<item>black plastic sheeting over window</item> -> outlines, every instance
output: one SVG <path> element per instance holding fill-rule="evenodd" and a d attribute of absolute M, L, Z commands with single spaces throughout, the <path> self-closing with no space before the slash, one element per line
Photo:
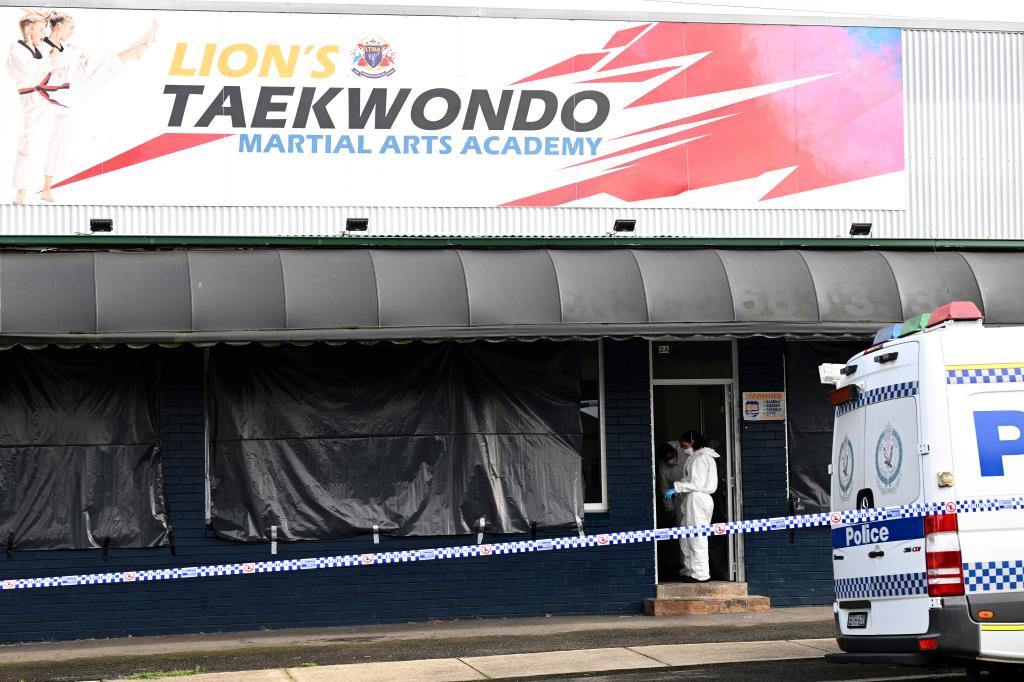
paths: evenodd
<path fill-rule="evenodd" d="M 834 411 L 827 403 L 827 395 L 833 386 L 821 384 L 818 368 L 823 363 L 844 364 L 850 357 L 870 346 L 869 339 L 861 342 L 786 341 L 786 382 L 789 478 L 791 502 L 795 513 L 818 513 L 829 510 L 831 485 L 828 470 L 831 457 Z"/>
<path fill-rule="evenodd" d="M 0 549 L 25 550 L 148 547 L 168 544 L 170 530 L 164 494 L 158 437 L 157 371 L 155 350 L 12 350 L 0 354 Z"/>
<path fill-rule="evenodd" d="M 528 344 L 426 344 L 291 348 L 252 347 L 211 349 L 208 374 L 213 410 L 211 477 L 212 528 L 219 536 L 240 541 L 267 541 L 274 525 L 280 540 L 324 540 L 371 532 L 399 536 L 459 535 L 478 532 L 481 517 L 487 532 L 510 533 L 573 525 L 584 510 L 581 474 L 580 371 L 576 345 L 539 342 Z"/>

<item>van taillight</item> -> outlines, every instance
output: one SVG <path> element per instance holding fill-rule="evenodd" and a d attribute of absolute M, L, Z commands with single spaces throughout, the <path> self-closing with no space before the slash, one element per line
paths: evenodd
<path fill-rule="evenodd" d="M 832 391 L 828 395 L 828 404 L 834 407 L 849 402 L 858 400 L 860 396 L 860 388 L 855 384 L 850 384 L 846 386 Z"/>
<path fill-rule="evenodd" d="M 958 531 L 958 519 L 955 513 L 945 514 L 929 515 L 924 517 L 926 536 L 937 533 Z"/>
<path fill-rule="evenodd" d="M 933 597 L 965 595 L 961 555 L 958 532 L 957 514 L 941 514 L 924 516 L 926 551 L 926 561 L 928 594 Z"/>

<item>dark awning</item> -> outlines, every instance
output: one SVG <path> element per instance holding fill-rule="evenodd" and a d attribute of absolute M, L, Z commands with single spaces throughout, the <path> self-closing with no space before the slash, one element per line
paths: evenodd
<path fill-rule="evenodd" d="M 1006 252 L 965 252 L 611 249 L 599 250 L 373 250 L 192 250 L 167 251 L 0 253 L 0 343 L 178 343 L 324 341 L 404 339 L 790 334 L 869 334 L 882 325 L 906 319 L 950 300 L 974 300 L 993 324 L 1024 324 L 1024 255 Z"/>

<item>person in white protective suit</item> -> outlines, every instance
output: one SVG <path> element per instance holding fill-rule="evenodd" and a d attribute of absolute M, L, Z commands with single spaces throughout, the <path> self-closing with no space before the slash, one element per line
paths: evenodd
<path fill-rule="evenodd" d="M 707 445 L 703 436 L 694 431 L 686 431 L 680 438 L 684 453 L 688 456 L 684 466 L 683 476 L 664 492 L 664 499 L 669 500 L 678 495 L 683 495 L 684 525 L 706 525 L 711 523 L 714 505 L 711 495 L 717 490 L 718 474 L 715 460 L 721 456 Z M 706 582 L 710 580 L 710 573 L 707 536 L 684 538 L 682 548 L 687 574 L 682 576 L 684 582 Z"/>
<path fill-rule="evenodd" d="M 92 55 L 83 54 L 76 46 L 68 42 L 75 30 L 75 23 L 70 15 L 54 11 L 48 18 L 49 34 L 43 41 L 53 54 L 54 74 L 56 78 L 67 85 L 68 89 L 62 100 L 63 105 L 54 112 L 53 124 L 44 167 L 44 182 L 41 198 L 49 202 L 54 201 L 52 187 L 54 178 L 62 175 L 65 169 L 74 127 L 76 107 L 86 96 L 116 75 L 127 61 L 141 59 L 146 49 L 154 42 L 157 25 L 155 21 L 144 35 L 120 53 L 102 52 Z"/>
<path fill-rule="evenodd" d="M 681 480 L 684 476 L 684 468 L 687 456 L 683 454 L 681 444 L 677 441 L 672 441 L 659 444 L 657 450 L 656 461 L 659 491 L 674 485 L 674 481 Z M 671 514 L 675 526 L 684 526 L 683 496 L 678 495 L 662 500 L 663 508 Z M 680 571 L 681 576 L 690 574 L 687 564 L 687 553 L 684 545 L 685 539 L 680 537 L 679 542 L 682 567 Z"/>
<path fill-rule="evenodd" d="M 6 63 L 7 72 L 18 91 L 22 114 L 21 132 L 18 138 L 13 180 L 15 192 L 14 204 L 24 204 L 26 191 L 32 171 L 33 160 L 39 157 L 51 132 L 54 114 L 61 105 L 58 98 L 67 90 L 67 84 L 59 82 L 52 75 L 53 63 L 56 58 L 43 42 L 47 16 L 34 12 L 27 12 L 18 23 L 22 38 L 11 46 Z"/>

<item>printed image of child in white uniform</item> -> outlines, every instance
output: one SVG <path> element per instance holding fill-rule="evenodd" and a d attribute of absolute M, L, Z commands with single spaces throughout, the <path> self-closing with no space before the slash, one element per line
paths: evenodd
<path fill-rule="evenodd" d="M 6 63 L 7 72 L 18 90 L 21 107 L 21 131 L 18 139 L 14 170 L 13 184 L 16 190 L 15 204 L 25 203 L 25 189 L 29 184 L 32 167 L 32 160 L 40 155 L 52 130 L 53 117 L 57 108 L 61 106 L 55 98 L 66 90 L 66 85 L 55 81 L 52 74 L 55 57 L 42 42 L 47 24 L 45 16 L 35 13 L 27 13 L 19 22 L 20 39 L 10 47 Z"/>
<path fill-rule="evenodd" d="M 52 181 L 64 172 L 73 134 L 76 106 L 91 93 L 115 76 L 128 61 L 141 59 L 146 49 L 154 42 L 157 25 L 155 21 L 143 36 L 120 53 L 106 52 L 86 54 L 69 42 L 75 27 L 73 18 L 67 14 L 55 12 L 44 14 L 35 11 L 27 13 L 18 26 L 22 27 L 23 39 L 12 46 L 8 61 L 8 71 L 18 86 L 22 98 L 23 130 L 19 141 L 13 182 L 16 192 L 14 203 L 23 205 L 35 162 L 41 157 L 42 147 L 46 146 L 42 200 L 53 202 Z"/>

